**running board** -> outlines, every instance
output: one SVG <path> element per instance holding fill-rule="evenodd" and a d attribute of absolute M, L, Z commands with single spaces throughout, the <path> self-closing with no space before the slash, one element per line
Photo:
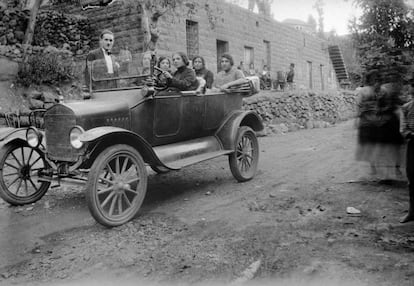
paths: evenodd
<path fill-rule="evenodd" d="M 199 138 L 182 142 L 165 145 L 154 147 L 154 151 L 162 163 L 169 169 L 177 170 L 183 167 L 190 165 L 213 158 L 223 155 L 229 154 L 233 152 L 233 150 L 224 150 L 218 138 L 214 136 L 206 136 L 208 137 Z"/>
<path fill-rule="evenodd" d="M 166 166 L 172 169 L 177 169 L 197 163 L 217 157 L 224 155 L 226 155 L 231 153 L 234 151 L 228 150 L 222 150 L 224 151 L 219 151 L 203 154 L 198 155 L 175 161 L 171 163 L 166 164 Z"/>

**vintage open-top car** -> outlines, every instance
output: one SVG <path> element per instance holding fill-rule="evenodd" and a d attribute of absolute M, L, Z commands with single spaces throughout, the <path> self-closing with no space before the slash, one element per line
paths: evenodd
<path fill-rule="evenodd" d="M 181 169 L 186 166 L 223 155 L 228 155 L 231 172 L 237 180 L 242 182 L 252 179 L 256 173 L 259 155 L 259 147 L 255 132 L 264 129 L 260 119 L 254 112 L 242 110 L 242 98 L 251 94 L 243 88 L 225 92 L 208 92 L 204 94 L 197 91 L 182 91 L 167 89 L 157 90 L 142 83 L 149 75 L 121 76 L 114 78 L 100 78 L 91 70 L 91 82 L 116 81 L 118 86 L 103 90 L 90 90 L 86 99 L 71 102 L 59 103 L 48 109 L 44 114 L 41 129 L 34 126 L 19 128 L 5 127 L 0 129 L 0 138 L 2 145 L 0 152 L 0 196 L 11 205 L 22 205 L 32 203 L 40 199 L 50 187 L 52 181 L 79 180 L 86 182 L 86 198 L 91 215 L 100 223 L 109 227 L 121 225 L 132 219 L 138 212 L 145 196 L 147 187 L 147 166 L 160 173 Z"/>

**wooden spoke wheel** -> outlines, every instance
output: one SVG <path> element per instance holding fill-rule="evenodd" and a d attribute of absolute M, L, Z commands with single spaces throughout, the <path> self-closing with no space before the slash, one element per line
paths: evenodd
<path fill-rule="evenodd" d="M 1 147 L 0 152 L 0 195 L 4 200 L 12 205 L 23 205 L 35 202 L 42 198 L 47 191 L 50 185 L 50 182 L 42 180 L 39 174 L 41 170 L 45 169 L 48 165 L 44 158 L 44 154 L 38 149 L 32 148 L 24 143 L 13 142 Z"/>
<path fill-rule="evenodd" d="M 89 174 L 86 192 L 86 196 L 89 209 L 96 221 L 105 226 L 112 227 L 121 225 L 132 219 L 137 213 L 141 206 L 145 196 L 147 187 L 147 171 L 143 160 L 140 154 L 132 146 L 118 144 L 110 147 L 106 149 L 97 157 L 92 166 Z"/>
<path fill-rule="evenodd" d="M 259 156 L 259 147 L 257 138 L 253 130 L 249 127 L 245 126 L 241 126 L 238 130 L 236 137 L 235 144 L 235 152 L 229 156 L 229 163 L 231 171 L 234 177 L 240 182 L 248 181 L 254 177 L 257 171 L 257 168 Z"/>

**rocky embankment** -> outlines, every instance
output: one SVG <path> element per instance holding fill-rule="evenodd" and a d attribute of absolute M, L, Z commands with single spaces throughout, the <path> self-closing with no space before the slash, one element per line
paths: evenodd
<path fill-rule="evenodd" d="M 249 110 L 253 110 L 258 113 L 265 123 L 265 129 L 262 135 L 270 133 L 283 133 L 305 128 L 309 129 L 314 128 L 327 127 L 340 121 L 346 120 L 355 116 L 356 108 L 356 92 L 345 90 L 338 91 L 318 92 L 302 90 L 284 92 L 262 91 L 256 95 L 251 97 L 245 98 L 244 109 Z"/>
<path fill-rule="evenodd" d="M 77 55 L 85 54 L 90 48 L 91 43 L 90 36 L 92 31 L 89 25 L 88 19 L 64 14 L 54 11 L 42 11 L 38 14 L 36 28 L 34 32 L 33 43 L 33 47 L 29 47 L 28 54 L 35 54 L 42 51 L 44 47 L 53 46 L 58 48 L 67 50 Z M 23 53 L 23 49 L 22 45 L 29 18 L 29 10 L 22 11 L 17 8 L 9 8 L 4 3 L 0 3 L 0 55 L 19 61 L 22 57 Z"/>
<path fill-rule="evenodd" d="M 318 92 L 302 90 L 282 92 L 268 91 L 262 91 L 258 94 L 244 99 L 244 104 L 243 108 L 246 110 L 254 110 L 263 120 L 265 128 L 261 135 L 265 135 L 273 133 L 277 134 L 304 129 L 327 127 L 340 121 L 346 120 L 355 116 L 356 108 L 356 95 L 354 91 L 341 90 L 341 91 Z M 66 88 L 45 88 L 41 91 L 33 90 L 20 90 L 21 95 L 15 94 L 16 97 L 21 97 L 24 104 L 20 105 L 18 113 L 22 120 L 21 124 L 25 125 L 29 123 L 28 118 L 31 110 L 42 109 L 46 109 L 59 101 L 59 98 L 72 100 L 76 98 L 80 98 L 79 94 L 81 91 L 73 85 Z M 17 108 L 7 108 L 4 105 L 0 112 L 3 116 L 9 110 L 16 112 Z"/>

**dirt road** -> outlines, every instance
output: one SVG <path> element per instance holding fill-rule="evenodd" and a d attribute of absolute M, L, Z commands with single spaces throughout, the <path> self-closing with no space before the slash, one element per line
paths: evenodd
<path fill-rule="evenodd" d="M 94 281 L 102 285 L 122 284 L 141 285 L 226 284 L 242 276 L 245 269 L 255 262 L 258 267 L 252 285 L 414 285 L 414 224 L 399 225 L 398 220 L 407 206 L 408 194 L 404 181 L 396 181 L 386 184 L 373 180 L 366 175 L 368 166 L 354 162 L 355 132 L 350 121 L 325 129 L 304 130 L 287 134 L 260 138 L 261 155 L 258 176 L 248 183 L 237 183 L 231 175 L 226 158 L 220 158 L 164 175 L 150 174 L 148 193 L 139 217 L 124 226 L 112 229 L 104 228 L 94 222 L 87 210 L 82 189 L 67 186 L 54 188 L 41 200 L 34 205 L 10 209 L 4 202 L 0 202 L 0 284 L 22 284 L 61 283 L 89 285 Z M 347 215 L 346 208 L 351 206 L 361 211 L 359 215 Z"/>

